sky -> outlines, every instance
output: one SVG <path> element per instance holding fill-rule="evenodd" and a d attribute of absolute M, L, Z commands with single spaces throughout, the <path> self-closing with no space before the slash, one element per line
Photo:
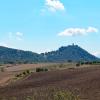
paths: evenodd
<path fill-rule="evenodd" d="M 55 50 L 62 46 L 66 46 L 71 44 L 73 43 L 83 48 L 89 52 L 95 55 L 100 57 L 100 6 L 100 0 L 72 0 L 74 1 L 68 0 L 0 0 L 0 45 L 2 46 L 6 46 L 11 48 L 15 48 L 24 50 L 28 50 L 39 53 L 44 52 Z"/>

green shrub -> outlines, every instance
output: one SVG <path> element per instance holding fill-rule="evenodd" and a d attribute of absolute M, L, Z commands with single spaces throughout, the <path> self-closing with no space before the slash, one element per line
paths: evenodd
<path fill-rule="evenodd" d="M 24 76 L 27 74 L 25 70 L 23 73 Z"/>
<path fill-rule="evenodd" d="M 89 63 L 90 62 L 86 62 L 84 63 L 88 65 Z"/>
<path fill-rule="evenodd" d="M 69 60 L 66 62 L 71 63 L 72 63 L 72 60 Z"/>
<path fill-rule="evenodd" d="M 22 74 L 18 74 L 14 77 L 22 77 Z"/>
<path fill-rule="evenodd" d="M 27 75 L 31 73 L 30 70 L 27 70 L 23 72 L 23 75 Z"/>
<path fill-rule="evenodd" d="M 79 67 L 80 65 L 80 63 L 77 63 L 76 66 Z"/>
<path fill-rule="evenodd" d="M 30 70 L 26 70 L 26 73 L 29 74 L 31 73 Z"/>
<path fill-rule="evenodd" d="M 49 70 L 46 68 L 36 68 L 36 72 L 47 72 Z"/>
<path fill-rule="evenodd" d="M 49 70 L 46 68 L 43 70 L 46 72 Z"/>
<path fill-rule="evenodd" d="M 40 72 L 44 70 L 41 68 L 36 68 L 36 72 Z"/>
<path fill-rule="evenodd" d="M 66 91 L 61 91 L 57 92 L 54 96 L 54 100 L 79 100 L 79 97 L 74 95 L 73 93 Z"/>
<path fill-rule="evenodd" d="M 34 96 L 27 96 L 25 100 L 34 100 Z"/>
<path fill-rule="evenodd" d="M 80 62 L 81 66 L 82 65 L 86 64 L 84 62 Z"/>
<path fill-rule="evenodd" d="M 15 77 L 22 77 L 30 74 L 31 73 L 30 70 L 25 70 L 27 71 L 23 71 L 22 73 L 16 75 Z"/>

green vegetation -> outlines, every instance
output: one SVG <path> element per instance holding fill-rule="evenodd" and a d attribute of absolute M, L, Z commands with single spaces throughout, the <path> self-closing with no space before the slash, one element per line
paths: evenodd
<path fill-rule="evenodd" d="M 66 47 L 62 47 L 55 51 L 50 52 L 43 54 L 42 55 L 47 58 L 48 61 L 53 62 L 62 62 L 60 61 L 65 62 L 76 62 L 81 60 L 82 59 L 84 61 L 96 61 L 100 60 L 100 59 L 99 59 L 92 55 L 88 53 L 88 52 L 77 45 L 70 45 Z"/>
<path fill-rule="evenodd" d="M 49 70 L 46 68 L 36 68 L 36 72 L 47 72 Z"/>
<path fill-rule="evenodd" d="M 52 52 L 38 54 L 33 52 L 20 50 L 8 48 L 6 47 L 1 47 L 0 45 L 0 56 L 2 56 L 2 60 L 0 57 L 0 63 L 3 64 L 1 63 L 8 64 L 6 63 L 13 64 L 17 64 L 15 63 L 22 64 L 34 63 L 43 62 L 70 62 L 68 63 L 79 61 L 82 59 L 84 61 L 100 61 L 100 59 L 88 53 L 88 52 L 76 45 L 70 45 L 66 47 L 62 47 L 55 51 L 50 51 Z"/>
<path fill-rule="evenodd" d="M 24 71 L 21 73 L 15 75 L 16 78 L 19 78 L 24 77 L 32 73 L 31 72 L 30 70 L 25 70 L 27 71 Z"/>
<path fill-rule="evenodd" d="M 44 61 L 44 58 L 40 55 L 39 54 L 28 51 L 26 51 L 14 49 L 9 48 L 0 46 L 0 56 L 2 56 L 2 60 L 0 57 L 0 63 L 9 64 L 7 63 L 11 64 L 15 64 L 18 63 L 19 64 L 23 63 L 28 64 L 26 63 L 40 62 Z"/>
<path fill-rule="evenodd" d="M 79 100 L 79 97 L 74 95 L 73 93 L 66 91 L 58 91 L 54 96 L 54 100 Z"/>
<path fill-rule="evenodd" d="M 34 97 L 35 96 L 28 96 L 24 99 L 27 100 L 35 100 Z"/>
<path fill-rule="evenodd" d="M 36 91 L 35 90 L 33 94 L 28 96 L 26 95 L 21 97 L 21 99 L 22 100 L 80 100 L 78 95 L 75 95 L 74 93 L 64 90 L 60 90 L 56 91 L 55 89 L 53 90 L 48 91 L 50 90 L 48 90 L 46 94 L 45 92 L 45 94 L 40 91 L 41 92 Z M 20 97 L 8 97 L 10 98 L 7 98 L 3 99 L 5 98 L 0 98 L 0 100 L 21 100 L 19 99 Z M 38 93 L 37 94 L 37 92 L 38 92 Z M 42 99 L 40 99 L 40 98 L 41 98 Z"/>
<path fill-rule="evenodd" d="M 100 65 L 100 62 L 98 61 L 81 61 L 76 63 L 76 67 L 78 67 L 84 65 Z"/>
<path fill-rule="evenodd" d="M 80 63 L 77 63 L 76 66 L 79 67 L 80 65 Z"/>

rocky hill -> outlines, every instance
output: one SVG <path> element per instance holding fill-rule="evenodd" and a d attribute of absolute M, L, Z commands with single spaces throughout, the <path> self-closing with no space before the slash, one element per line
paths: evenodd
<path fill-rule="evenodd" d="M 0 47 L 0 62 L 3 63 L 17 63 L 15 62 L 21 63 L 25 63 L 40 62 L 59 62 L 74 61 L 94 61 L 99 60 L 98 58 L 92 55 L 85 50 L 80 47 L 77 45 L 70 45 L 68 46 L 59 48 L 58 50 L 49 52 L 47 53 L 42 53 L 40 54 L 29 51 L 25 51 L 16 49 L 9 48 L 1 46 Z"/>
<path fill-rule="evenodd" d="M 68 46 L 59 48 L 58 50 L 46 53 L 42 54 L 48 61 L 56 62 L 56 61 L 60 62 L 58 61 L 95 61 L 99 59 L 93 55 L 89 53 L 88 52 L 77 45 L 70 45 Z"/>

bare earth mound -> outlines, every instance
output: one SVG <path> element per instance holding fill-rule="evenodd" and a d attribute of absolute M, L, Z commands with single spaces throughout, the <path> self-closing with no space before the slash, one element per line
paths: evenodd
<path fill-rule="evenodd" d="M 49 88 L 58 88 L 64 90 L 68 90 L 76 92 L 80 97 L 81 100 L 100 100 L 100 68 L 98 67 L 94 67 L 90 68 L 83 68 L 73 69 L 69 69 L 58 71 L 43 72 L 39 73 L 34 73 L 26 78 L 22 80 L 20 80 L 7 86 L 3 87 L 0 88 L 0 97 L 8 97 L 6 98 L 15 97 L 19 97 L 19 100 L 24 100 L 23 97 L 25 97 L 27 95 L 33 95 L 35 91 L 36 92 L 41 91 L 41 93 L 44 93 L 44 95 L 47 93 Z M 40 100 L 45 100 L 47 99 L 42 99 L 42 96 Z M 37 100 L 39 100 L 38 98 Z"/>

